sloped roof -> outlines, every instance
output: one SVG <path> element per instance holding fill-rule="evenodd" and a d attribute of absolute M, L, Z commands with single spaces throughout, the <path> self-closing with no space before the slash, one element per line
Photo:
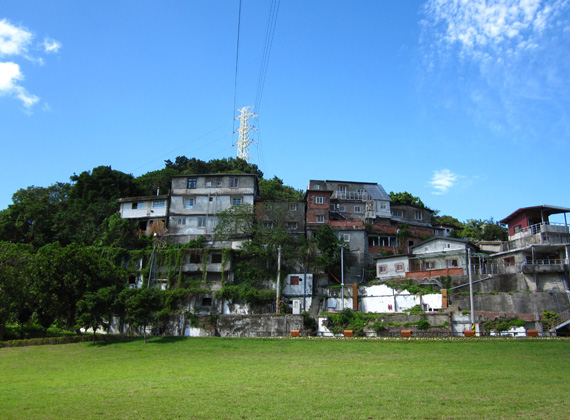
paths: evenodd
<path fill-rule="evenodd" d="M 514 212 L 510 215 L 500 221 L 500 223 L 504 224 L 508 224 L 508 222 L 523 213 L 535 211 L 538 212 L 542 212 L 545 216 L 549 216 L 555 214 L 565 213 L 570 212 L 570 208 L 566 208 L 557 206 L 547 205 L 541 205 L 535 206 L 530 207 L 520 208 Z"/>
<path fill-rule="evenodd" d="M 380 200 L 391 201 L 391 199 L 382 186 L 378 184 L 374 184 L 370 185 L 365 185 L 365 189 L 370 196 L 375 200 Z"/>

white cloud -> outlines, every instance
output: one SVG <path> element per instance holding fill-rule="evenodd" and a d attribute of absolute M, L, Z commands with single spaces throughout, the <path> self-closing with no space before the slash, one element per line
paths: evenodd
<path fill-rule="evenodd" d="M 24 28 L 13 25 L 4 18 L 0 22 L 0 57 L 5 57 L 10 56 L 12 61 L 20 58 L 43 66 L 44 61 L 42 57 L 35 57 L 29 54 L 29 48 L 34 38 L 33 34 Z M 20 100 L 28 112 L 39 101 L 39 97 L 28 92 L 20 83 L 25 79 L 19 65 L 13 61 L 0 62 L 0 95 L 5 96 L 11 96 Z M 50 38 L 45 38 L 42 45 L 44 53 L 57 53 L 61 47 L 60 43 Z"/>
<path fill-rule="evenodd" d="M 15 55 L 21 55 L 26 53 L 27 49 L 31 42 L 33 37 L 31 33 L 21 28 L 11 25 L 6 19 L 0 20 L 0 56 Z"/>
<path fill-rule="evenodd" d="M 23 77 L 18 64 L 11 62 L 0 62 L 0 95 L 7 95 L 14 96 L 21 100 L 24 106 L 28 109 L 38 102 L 39 98 L 35 95 L 30 94 L 28 91 L 17 83 L 22 81 Z"/>
<path fill-rule="evenodd" d="M 49 38 L 45 38 L 43 44 L 45 53 L 57 53 L 61 47 L 61 44 L 57 41 Z"/>
<path fill-rule="evenodd" d="M 537 44 L 536 39 L 550 26 L 555 24 L 554 19 L 568 4 L 568 0 L 555 0 L 545 4 L 540 0 L 471 0 L 467 1 L 447 0 L 428 0 L 424 8 L 427 19 L 423 23 L 429 27 L 438 27 L 436 43 L 439 48 L 449 48 L 453 46 L 458 46 L 463 57 L 468 57 L 480 61 L 503 54 L 510 50 L 515 52 Z"/>
<path fill-rule="evenodd" d="M 450 188 L 454 186 L 459 177 L 447 169 L 443 169 L 439 171 L 435 171 L 429 184 L 434 188 L 433 194 L 437 195 L 441 195 L 447 193 Z"/>

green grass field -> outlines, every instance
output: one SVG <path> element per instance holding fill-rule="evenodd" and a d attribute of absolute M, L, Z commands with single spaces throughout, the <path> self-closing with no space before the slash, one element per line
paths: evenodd
<path fill-rule="evenodd" d="M 389 419 L 406 418 L 429 419 L 533 418 L 538 419 L 569 419 L 570 413 L 570 340 L 408 340 L 298 339 L 153 338 L 146 345 L 140 340 L 107 344 L 74 344 L 0 349 L 0 419 L 366 419 Z"/>

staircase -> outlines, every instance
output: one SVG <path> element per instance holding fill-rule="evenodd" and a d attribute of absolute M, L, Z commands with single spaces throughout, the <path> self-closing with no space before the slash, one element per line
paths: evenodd
<path fill-rule="evenodd" d="M 545 320 L 543 320 L 543 325 L 544 331 L 549 331 L 554 332 L 558 329 L 570 324 L 570 309 L 560 313 L 555 316 Z"/>

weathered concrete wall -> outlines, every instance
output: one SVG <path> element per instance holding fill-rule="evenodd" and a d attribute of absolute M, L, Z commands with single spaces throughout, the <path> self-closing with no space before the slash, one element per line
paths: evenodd
<path fill-rule="evenodd" d="M 556 312 L 560 312 L 570 308 L 570 304 L 566 293 L 562 292 L 557 295 L 551 292 L 534 292 L 530 293 L 524 292 L 514 292 L 510 293 L 484 294 L 474 294 L 474 307 L 475 311 L 501 312 L 523 314 L 540 314 L 545 310 Z M 469 308 L 469 295 L 465 295 L 451 294 L 451 304 L 465 310 Z"/>
<path fill-rule="evenodd" d="M 252 315 L 246 316 L 232 315 L 230 316 L 222 315 L 218 317 L 216 328 L 216 335 L 223 337 L 266 337 L 287 336 L 291 336 L 291 330 L 303 330 L 303 317 L 294 315 Z"/>

